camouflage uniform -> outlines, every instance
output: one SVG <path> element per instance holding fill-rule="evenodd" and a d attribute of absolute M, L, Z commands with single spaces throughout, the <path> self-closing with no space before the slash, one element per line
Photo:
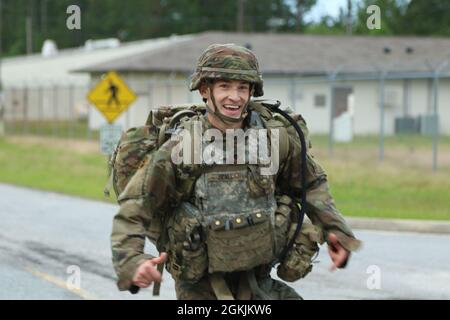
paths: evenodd
<path fill-rule="evenodd" d="M 155 244 L 160 252 L 166 250 L 165 243 L 159 235 L 161 230 L 167 230 L 168 220 L 183 200 L 195 204 L 192 194 L 187 195 L 182 192 L 179 184 L 180 176 L 185 173 L 171 161 L 172 149 L 176 146 L 176 142 L 168 140 L 141 167 L 133 177 L 119 197 L 120 209 L 114 218 L 111 240 L 114 267 L 118 277 L 118 286 L 120 290 L 128 290 L 132 284 L 132 278 L 139 264 L 152 257 L 143 253 L 146 236 Z M 308 216 L 313 223 L 323 229 L 325 239 L 330 231 L 335 233 L 343 247 L 350 251 L 356 250 L 360 245 L 334 204 L 328 188 L 327 177 L 323 169 L 308 151 L 307 156 L 307 204 L 306 211 Z M 240 47 L 227 45 L 209 47 L 200 58 L 200 64 L 207 67 L 195 73 L 190 90 L 197 90 L 201 80 L 200 72 L 209 79 L 223 78 L 223 73 L 230 69 L 249 69 L 243 74 L 238 72 L 227 74 L 227 79 L 236 79 L 249 81 L 253 84 L 254 96 L 262 96 L 262 79 L 259 74 L 256 59 L 251 53 L 251 59 L 248 58 L 250 51 Z M 301 146 L 296 135 L 289 134 L 288 153 L 281 163 L 278 172 L 272 177 L 276 194 L 288 194 L 299 203 L 302 191 L 300 165 L 301 159 L 300 154 Z M 260 289 L 272 299 L 298 299 L 302 298 L 294 290 L 282 282 L 270 278 L 270 264 L 262 264 L 254 268 L 257 282 Z M 216 299 L 207 275 L 195 282 L 175 279 L 178 299 Z M 240 283 L 244 278 L 243 272 L 225 272 L 224 278 L 233 295 L 239 297 Z M 212 127 L 206 117 L 199 117 L 205 130 Z M 252 128 L 247 116 L 244 129 Z M 217 55 L 226 55 L 225 59 L 214 60 Z M 302 131 L 307 135 L 306 124 L 303 120 Z M 238 65 L 243 61 L 251 61 L 246 66 Z M 258 295 L 253 292 L 252 299 L 260 299 Z M 224 62 L 225 64 L 217 68 L 217 62 Z M 226 199 L 231 192 L 222 194 Z M 251 105 L 245 114 L 252 110 Z M 204 62 L 212 62 L 209 66 Z M 230 198 L 230 203 L 234 200 Z"/>

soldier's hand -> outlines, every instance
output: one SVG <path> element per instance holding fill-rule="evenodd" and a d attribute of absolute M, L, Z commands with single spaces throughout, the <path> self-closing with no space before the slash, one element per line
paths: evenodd
<path fill-rule="evenodd" d="M 133 283 L 137 286 L 141 288 L 146 288 L 150 286 L 154 282 L 161 282 L 162 278 L 161 273 L 154 267 L 159 264 L 164 263 L 167 258 L 167 253 L 162 252 L 159 257 L 148 260 L 141 264 L 137 269 L 134 275 L 133 279 Z"/>
<path fill-rule="evenodd" d="M 329 233 L 328 238 L 328 252 L 333 263 L 333 264 L 330 269 L 332 271 L 336 270 L 338 268 L 345 267 L 346 263 L 349 258 L 350 254 L 350 252 L 343 247 L 339 242 L 337 236 L 333 233 Z"/>

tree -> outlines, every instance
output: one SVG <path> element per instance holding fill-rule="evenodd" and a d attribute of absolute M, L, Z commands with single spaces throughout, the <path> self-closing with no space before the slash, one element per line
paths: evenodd
<path fill-rule="evenodd" d="M 412 0 L 407 7 L 404 17 L 403 30 L 406 34 L 429 35 L 433 35 L 450 36 L 450 1 L 446 0 Z"/>
<path fill-rule="evenodd" d="M 407 0 L 362 0 L 357 6 L 357 18 L 356 25 L 354 29 L 354 34 L 382 34 L 386 35 L 401 34 L 404 29 L 404 15 L 408 4 Z M 366 9 L 371 5 L 375 5 L 379 7 L 381 12 L 381 29 L 370 30 L 367 26 L 367 20 L 369 16 Z"/>
<path fill-rule="evenodd" d="M 316 4 L 317 0 L 296 0 L 296 10 L 295 14 L 296 18 L 296 29 L 299 31 L 303 30 L 305 24 L 304 23 L 304 14 L 306 13 Z"/>

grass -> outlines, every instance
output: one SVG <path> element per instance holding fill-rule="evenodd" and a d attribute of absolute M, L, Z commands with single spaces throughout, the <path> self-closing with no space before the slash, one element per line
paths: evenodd
<path fill-rule="evenodd" d="M 14 138 L 14 142 L 3 138 L 0 142 L 0 181 L 7 183 L 45 190 L 49 190 L 71 195 L 101 200 L 106 200 L 103 196 L 103 189 L 107 181 L 107 174 L 106 157 L 98 152 L 82 152 L 78 150 L 74 150 L 69 143 L 55 144 L 50 140 L 45 144 L 45 140 L 17 143 L 18 138 Z"/>
<path fill-rule="evenodd" d="M 52 137 L 76 139 L 86 139 L 99 141 L 99 130 L 89 130 L 87 119 L 81 119 L 76 121 L 69 120 L 63 121 L 64 120 L 58 121 L 51 120 L 45 121 L 41 120 L 37 121 L 9 121 L 5 123 L 5 131 L 7 134 L 18 135 L 32 135 L 48 137 Z"/>
<path fill-rule="evenodd" d="M 379 138 L 372 136 L 358 136 L 350 143 L 335 143 L 332 159 L 328 157 L 328 144 L 327 137 L 322 136 L 312 137 L 313 145 L 313 152 L 327 171 L 330 183 L 331 193 L 335 198 L 338 208 L 347 216 L 383 217 L 388 218 L 450 220 L 450 154 L 450 137 L 443 137 L 439 138 L 438 171 L 433 172 L 432 149 L 432 142 L 431 137 L 402 135 L 398 136 L 387 137 L 385 141 L 384 162 L 379 162 Z"/>
<path fill-rule="evenodd" d="M 431 148 L 432 146 L 432 137 L 428 136 L 407 134 L 399 134 L 401 135 L 387 136 L 384 139 L 385 148 Z M 338 142 L 333 144 L 338 148 L 342 148 L 348 146 L 352 148 L 359 147 L 363 147 L 378 148 L 380 143 L 380 138 L 375 135 L 362 135 L 358 136 L 355 136 L 352 142 L 346 143 Z M 323 149 L 328 147 L 328 135 L 313 135 L 311 138 L 313 145 Z M 441 136 L 438 140 L 440 146 L 450 147 L 450 136 Z"/>
<path fill-rule="evenodd" d="M 357 166 L 351 163 L 334 163 L 327 160 L 325 165 L 329 175 L 331 190 L 340 210 L 348 216 L 382 217 L 391 218 L 425 219 L 444 220 L 450 220 L 450 182 L 440 173 L 433 173 L 429 170 L 413 170 L 409 167 L 405 168 L 396 168 L 389 165 Z"/>
<path fill-rule="evenodd" d="M 385 159 L 383 163 L 379 162 L 377 153 L 378 141 L 377 137 L 358 137 L 350 144 L 335 144 L 333 159 L 328 157 L 326 137 L 313 137 L 313 153 L 327 172 L 332 194 L 340 211 L 346 216 L 374 217 L 410 219 L 450 220 L 450 154 L 450 137 L 444 137 L 439 140 L 439 171 L 432 172 L 431 149 L 430 139 L 422 137 L 391 137 L 386 139 Z M 103 197 L 103 189 L 107 181 L 106 157 L 98 152 L 98 144 L 93 141 L 81 141 L 57 139 L 20 137 L 0 138 L 0 181 L 8 183 L 106 201 L 114 201 L 114 198 L 108 199 Z"/>

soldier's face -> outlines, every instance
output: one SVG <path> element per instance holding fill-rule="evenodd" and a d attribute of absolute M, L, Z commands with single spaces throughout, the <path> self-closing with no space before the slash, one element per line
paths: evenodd
<path fill-rule="evenodd" d="M 211 89 L 219 112 L 224 115 L 234 118 L 239 118 L 245 105 L 248 101 L 250 96 L 250 85 L 248 82 L 235 80 L 216 80 L 211 87 Z M 201 92 L 202 97 L 207 99 L 207 102 L 211 108 L 215 108 L 211 100 L 210 92 L 205 85 L 202 87 Z"/>

